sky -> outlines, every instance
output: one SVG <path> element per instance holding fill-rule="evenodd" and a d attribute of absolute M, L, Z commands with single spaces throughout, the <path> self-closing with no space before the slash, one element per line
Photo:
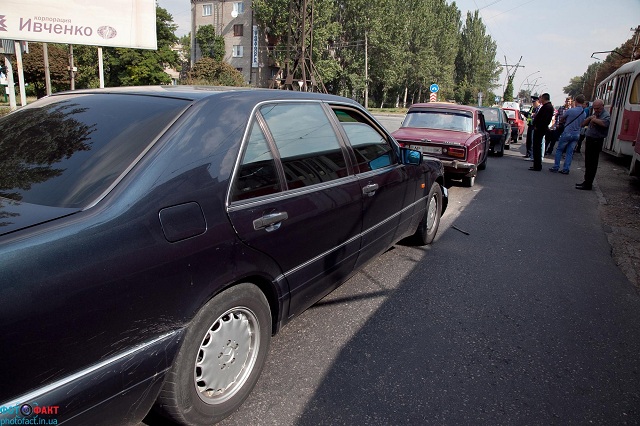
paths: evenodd
<path fill-rule="evenodd" d="M 534 92 L 548 92 L 554 105 L 563 104 L 565 96 L 563 87 L 569 85 L 571 78 L 583 75 L 589 65 L 598 61 L 591 56 L 595 52 L 610 51 L 616 49 L 634 34 L 632 29 L 640 25 L 640 0 L 455 0 L 462 13 L 463 23 L 467 12 L 478 10 L 489 34 L 497 44 L 497 60 L 503 64 L 510 65 L 509 72 L 516 71 L 514 82 L 514 97 L 520 89 L 529 87 Z M 190 10 L 191 4 L 189 0 L 157 0 L 158 5 L 169 11 L 178 27 L 177 35 L 182 36 L 190 31 Z M 502 94 L 506 78 L 503 66 L 503 73 L 498 81 L 499 87 L 493 91 Z M 593 56 L 602 60 L 606 57 L 605 53 Z M 520 67 L 514 67 L 519 61 Z"/>

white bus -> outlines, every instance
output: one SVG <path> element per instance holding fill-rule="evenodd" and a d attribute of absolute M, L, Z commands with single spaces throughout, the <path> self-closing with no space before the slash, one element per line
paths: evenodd
<path fill-rule="evenodd" d="M 600 83 L 597 88 L 596 98 L 604 100 L 605 108 L 612 116 L 608 133 L 603 145 L 603 151 L 616 156 L 634 156 L 630 172 L 635 173 L 636 161 L 640 159 L 640 147 L 638 143 L 640 134 L 640 59 L 623 65 Z"/>

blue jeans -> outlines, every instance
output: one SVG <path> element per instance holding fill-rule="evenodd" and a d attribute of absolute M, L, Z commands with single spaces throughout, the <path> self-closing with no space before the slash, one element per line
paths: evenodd
<path fill-rule="evenodd" d="M 565 171 L 569 171 L 571 165 L 573 154 L 574 149 L 578 141 L 579 137 L 579 133 L 569 134 L 565 132 L 561 135 L 556 148 L 555 154 L 554 169 L 559 169 L 562 158 L 563 153 L 566 149 L 566 153 L 563 170 Z"/>

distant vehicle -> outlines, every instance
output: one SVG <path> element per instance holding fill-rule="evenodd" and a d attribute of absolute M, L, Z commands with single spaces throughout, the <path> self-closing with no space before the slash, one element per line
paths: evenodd
<path fill-rule="evenodd" d="M 489 149 L 490 139 L 486 126 L 483 110 L 476 107 L 445 103 L 430 103 L 413 104 L 409 109 L 401 127 L 392 134 L 402 146 L 421 151 L 424 155 L 439 158 L 443 162 L 445 172 L 449 177 L 462 180 L 463 185 L 470 187 L 474 185 L 478 171 L 486 168 Z"/>
<path fill-rule="evenodd" d="M 636 174 L 640 172 L 638 163 L 640 159 L 640 59 L 623 65 L 600 83 L 596 90 L 596 98 L 603 100 L 606 109 L 610 114 L 611 118 L 609 130 L 603 145 L 603 151 L 616 156 L 634 156 L 629 169 L 632 174 Z"/>
<path fill-rule="evenodd" d="M 514 101 L 506 101 L 502 103 L 502 108 L 507 108 L 519 110 L 521 109 L 521 107 L 519 103 Z"/>
<path fill-rule="evenodd" d="M 519 109 L 503 108 L 507 116 L 512 129 L 511 136 L 512 142 L 516 144 L 519 139 L 522 139 L 525 129 L 525 125 L 526 119 L 522 114 Z"/>
<path fill-rule="evenodd" d="M 447 201 L 442 162 L 402 146 L 356 101 L 336 96 L 295 91 L 167 86 L 75 91 L 51 95 L 0 118 L 0 312 L 2 367 L 0 424 L 41 424 L 112 425 L 139 424 L 154 405 L 159 414 L 183 425 L 210 425 L 233 413 L 249 395 L 264 366 L 272 334 L 399 240 L 409 236 L 417 246 L 433 242 Z"/>
<path fill-rule="evenodd" d="M 503 156 L 505 149 L 510 149 L 511 132 L 511 128 L 506 115 L 502 108 L 492 107 L 483 107 L 482 109 L 484 114 L 486 127 L 490 135 L 490 151 L 499 157 Z"/>

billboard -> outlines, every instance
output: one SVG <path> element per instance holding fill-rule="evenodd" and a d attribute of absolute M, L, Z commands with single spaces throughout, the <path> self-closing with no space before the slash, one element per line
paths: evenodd
<path fill-rule="evenodd" d="M 156 28 L 156 0 L 3 0 L 0 3 L 0 39 L 18 40 L 57 43 L 149 49 L 157 49 Z"/>

